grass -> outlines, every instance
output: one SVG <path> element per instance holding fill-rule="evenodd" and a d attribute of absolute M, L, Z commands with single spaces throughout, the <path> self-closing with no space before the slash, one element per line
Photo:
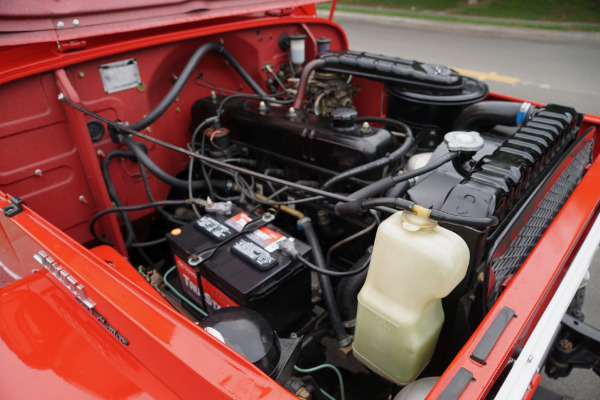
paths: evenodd
<path fill-rule="evenodd" d="M 600 0 L 478 0 L 478 5 L 469 5 L 469 0 L 339 0 L 338 8 L 348 5 L 372 7 L 383 7 L 390 10 L 398 10 L 388 12 L 413 12 L 430 11 L 434 13 L 442 13 L 447 16 L 472 16 L 549 22 L 592 23 L 600 23 Z"/>

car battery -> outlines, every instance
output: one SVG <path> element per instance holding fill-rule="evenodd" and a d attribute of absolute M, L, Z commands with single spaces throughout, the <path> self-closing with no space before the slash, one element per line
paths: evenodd
<path fill-rule="evenodd" d="M 311 290 L 310 271 L 300 262 L 283 254 L 279 249 L 278 242 L 285 239 L 292 239 L 301 255 L 306 256 L 310 251 L 310 247 L 270 224 L 245 233 L 241 232 L 246 223 L 258 217 L 247 213 L 234 206 L 231 214 L 227 215 L 208 214 L 178 229 L 173 230 L 167 237 L 173 252 L 182 288 L 186 296 L 209 313 L 223 307 L 240 306 L 252 309 L 264 316 L 279 334 L 286 335 L 303 325 L 309 319 L 311 311 Z M 202 254 L 204 260 L 198 263 L 194 255 Z"/>

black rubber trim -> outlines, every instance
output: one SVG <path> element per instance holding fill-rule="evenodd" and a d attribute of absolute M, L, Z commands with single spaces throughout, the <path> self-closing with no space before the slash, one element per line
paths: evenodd
<path fill-rule="evenodd" d="M 466 369 L 461 367 L 459 371 L 455 375 L 438 398 L 438 400 L 456 400 L 460 397 L 467 385 L 473 378 L 473 373 Z"/>
<path fill-rule="evenodd" d="M 16 196 L 12 196 L 10 200 L 11 204 L 1 209 L 3 213 L 6 217 L 11 218 L 16 215 L 17 215 L 23 211 L 23 209 L 22 205 L 24 204 L 26 205 L 25 201 Z"/>
<path fill-rule="evenodd" d="M 510 321 L 515 315 L 515 311 L 510 308 L 505 306 L 496 317 L 471 355 L 471 359 L 485 366 L 485 361 L 502 333 Z"/>

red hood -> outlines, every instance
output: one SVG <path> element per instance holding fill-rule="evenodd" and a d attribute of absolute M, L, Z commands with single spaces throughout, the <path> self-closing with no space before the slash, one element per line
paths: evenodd
<path fill-rule="evenodd" d="M 309 6 L 324 0 L 288 0 L 284 1 L 260 0 L 250 2 L 239 0 L 204 1 L 200 0 L 107 0 L 99 2 L 84 2 L 76 0 L 8 0 L 0 2 L 0 45 L 16 45 L 42 42 L 81 39 L 93 36 L 134 31 L 145 29 L 237 16 L 269 13 L 274 15 L 290 13 L 294 8 Z"/>
<path fill-rule="evenodd" d="M 2 384 L 2 398 L 48 398 L 59 393 L 62 398 L 177 398 L 170 389 L 121 346 L 116 345 L 113 338 L 106 334 L 100 325 L 94 323 L 84 309 L 58 287 L 43 273 L 37 273 L 22 279 L 3 289 L 0 294 L 0 359 L 5 360 L 4 367 L 10 365 L 10 371 L 4 371 L 3 375 L 16 378 Z M 47 392 L 48 387 L 52 387 L 53 394 Z"/>

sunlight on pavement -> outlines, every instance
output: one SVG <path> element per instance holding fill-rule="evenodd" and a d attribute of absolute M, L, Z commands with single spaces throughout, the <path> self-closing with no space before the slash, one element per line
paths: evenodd
<path fill-rule="evenodd" d="M 457 68 L 452 68 L 460 74 L 475 78 L 479 80 L 488 81 L 494 81 L 503 83 L 514 84 L 520 82 L 520 78 L 506 76 L 500 75 L 496 72 L 481 72 L 472 70 Z"/>

